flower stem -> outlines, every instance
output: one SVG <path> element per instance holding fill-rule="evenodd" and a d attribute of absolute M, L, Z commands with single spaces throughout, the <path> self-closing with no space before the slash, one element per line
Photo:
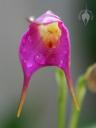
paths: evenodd
<path fill-rule="evenodd" d="M 63 72 L 64 71 L 58 70 L 56 72 L 56 78 L 58 85 L 59 89 L 57 90 L 59 90 L 58 93 L 58 128 L 65 128 L 66 126 L 65 127 L 66 113 L 66 105 L 67 91 L 66 83 L 65 76 Z"/>
<path fill-rule="evenodd" d="M 82 106 L 82 105 L 86 92 L 86 82 L 84 78 L 84 76 L 82 76 L 78 79 L 77 84 L 76 88 L 77 86 L 76 90 L 80 104 L 80 109 Z M 72 112 L 69 125 L 70 125 L 69 128 L 77 128 L 78 126 L 77 127 L 79 119 L 80 115 L 80 111 L 77 111 L 73 106 L 72 108 Z"/>

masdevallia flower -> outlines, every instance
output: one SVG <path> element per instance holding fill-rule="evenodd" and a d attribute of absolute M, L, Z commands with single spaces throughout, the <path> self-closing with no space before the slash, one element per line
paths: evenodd
<path fill-rule="evenodd" d="M 55 66 L 60 68 L 64 71 L 68 85 L 70 91 L 77 109 L 79 110 L 79 106 L 75 93 L 73 86 L 70 70 L 70 47 L 70 40 L 69 33 L 67 28 L 64 24 L 62 20 L 56 15 L 51 12 L 52 11 L 48 11 L 42 15 L 38 18 L 34 20 L 33 19 L 32 17 L 29 17 L 28 20 L 30 23 L 28 30 L 23 34 L 20 45 L 19 54 L 20 61 L 23 69 L 24 75 L 24 80 L 21 98 L 20 103 L 17 114 L 17 117 L 19 117 L 23 106 L 30 79 L 34 72 L 35 72 L 39 69 L 48 66 Z"/>

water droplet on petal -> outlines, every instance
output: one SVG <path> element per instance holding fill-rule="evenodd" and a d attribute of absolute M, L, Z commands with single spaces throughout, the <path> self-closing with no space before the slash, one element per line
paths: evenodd
<path fill-rule="evenodd" d="M 45 64 L 45 57 L 41 54 L 40 53 L 35 56 L 35 61 L 39 64 Z"/>

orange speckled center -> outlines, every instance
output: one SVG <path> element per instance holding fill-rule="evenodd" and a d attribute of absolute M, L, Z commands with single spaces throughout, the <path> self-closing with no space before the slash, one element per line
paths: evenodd
<path fill-rule="evenodd" d="M 59 27 L 57 22 L 53 22 L 55 23 L 51 23 L 47 25 L 40 25 L 39 27 L 40 35 L 42 39 L 44 44 L 45 44 L 46 47 L 51 48 L 56 48 L 56 46 L 57 46 L 61 35 L 61 31 Z"/>

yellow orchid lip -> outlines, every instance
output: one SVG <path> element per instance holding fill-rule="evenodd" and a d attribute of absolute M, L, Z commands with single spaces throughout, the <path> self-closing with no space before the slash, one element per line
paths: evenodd
<path fill-rule="evenodd" d="M 51 23 L 46 25 L 40 25 L 39 28 L 40 35 L 42 39 L 44 44 L 45 44 L 46 47 L 51 48 L 56 48 L 57 44 L 58 45 L 61 34 L 61 31 L 59 27 L 57 22 L 53 22 L 55 23 Z"/>

